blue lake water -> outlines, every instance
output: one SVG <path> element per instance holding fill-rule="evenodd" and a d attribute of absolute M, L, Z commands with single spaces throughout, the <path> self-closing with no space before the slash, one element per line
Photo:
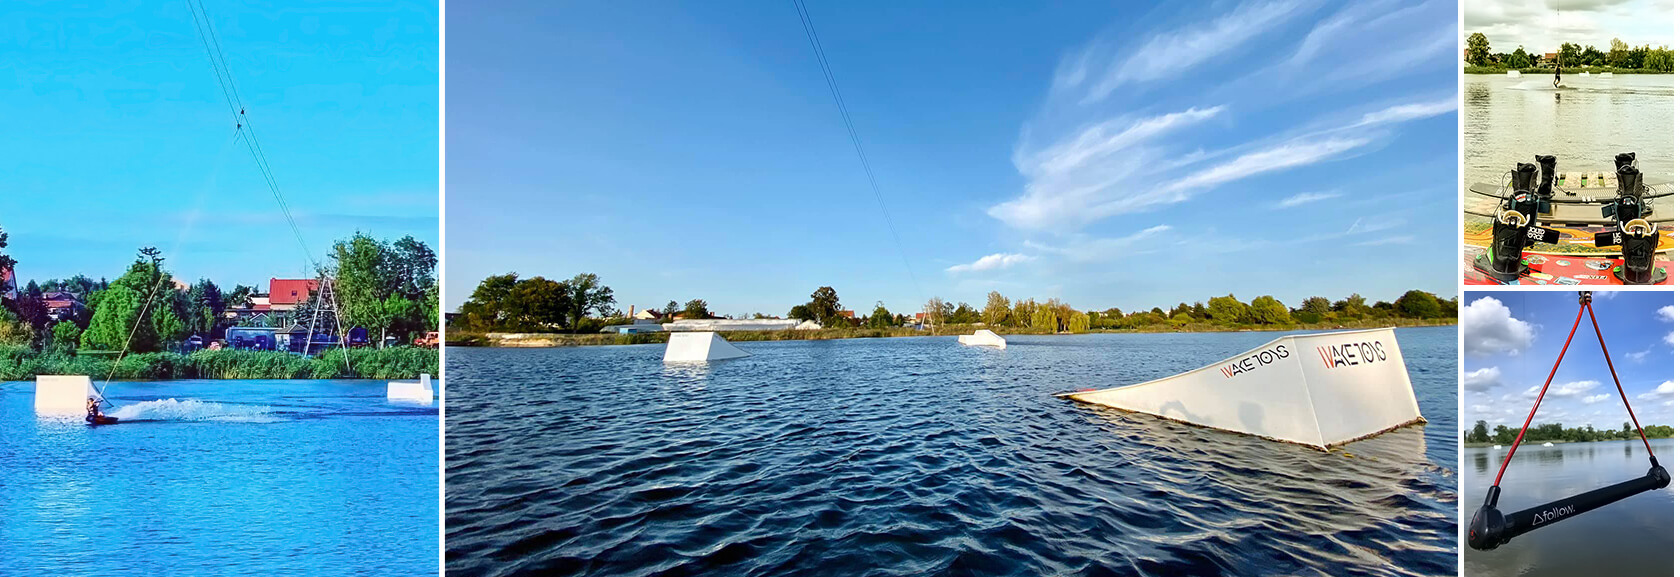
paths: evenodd
<path fill-rule="evenodd" d="M 1398 329 L 1397 333 L 1428 426 L 1407 428 L 1328 453 L 1057 399 L 1054 393 L 1140 382 L 1211 363 L 1267 342 L 1279 333 L 1014 336 L 1005 350 L 960 347 L 953 337 L 740 343 L 753 357 L 701 365 L 664 365 L 661 345 L 539 349 L 449 349 L 451 404 L 447 417 L 446 567 L 452 575 L 871 575 L 950 574 L 1025 575 L 1447 575 L 1456 573 L 1456 328 Z"/>
<path fill-rule="evenodd" d="M 438 409 L 387 402 L 381 381 L 175 381 L 167 382 L 113 382 L 107 392 L 118 407 L 106 411 L 124 423 L 90 428 L 78 417 L 50 419 L 35 415 L 33 382 L 0 383 L 0 574 L 37 575 L 437 575 L 438 550 Z"/>

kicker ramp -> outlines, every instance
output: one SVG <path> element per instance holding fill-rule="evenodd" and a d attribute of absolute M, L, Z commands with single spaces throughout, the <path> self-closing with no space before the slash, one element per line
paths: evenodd
<path fill-rule="evenodd" d="M 388 400 L 396 400 L 429 403 L 433 401 L 435 393 L 431 379 L 430 374 L 421 374 L 419 381 L 388 381 L 387 392 Z"/>
<path fill-rule="evenodd" d="M 100 397 L 93 385 L 89 376 L 77 375 L 41 375 L 36 377 L 36 387 L 35 408 L 37 413 L 60 414 L 81 414 L 86 412 L 88 398 Z"/>
<path fill-rule="evenodd" d="M 745 357 L 750 354 L 734 346 L 714 332 L 675 332 L 670 334 L 663 362 L 700 362 Z"/>
<path fill-rule="evenodd" d="M 1392 329 L 1382 329 L 1285 336 L 1216 364 L 1154 381 L 1097 391 L 1061 394 L 1067 398 L 1131 411 L 1146 413 L 1182 422 L 1325 449 L 1423 421 L 1406 367 Z"/>
<path fill-rule="evenodd" d="M 1004 338 L 992 331 L 991 330 L 977 330 L 973 335 L 958 335 L 958 343 L 969 346 L 985 346 L 999 348 L 1006 348 L 1007 343 Z"/>

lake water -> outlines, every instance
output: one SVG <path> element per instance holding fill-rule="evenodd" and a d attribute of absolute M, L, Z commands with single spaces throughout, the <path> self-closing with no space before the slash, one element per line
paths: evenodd
<path fill-rule="evenodd" d="M 1614 154 L 1636 151 L 1639 164 L 1647 179 L 1672 182 L 1674 167 L 1674 75 L 1563 76 L 1564 90 L 1553 89 L 1551 75 L 1521 75 L 1464 75 L 1464 183 L 1502 184 L 1517 162 L 1534 162 L 1534 155 L 1550 154 L 1558 156 L 1558 171 L 1614 171 Z M 1465 195 L 1467 208 L 1491 206 L 1493 199 L 1460 191 Z"/>
<path fill-rule="evenodd" d="M 1490 552 L 1465 548 L 1465 575 L 1479 577 L 1522 576 L 1535 577 L 1595 575 L 1673 575 L 1674 535 L 1674 484 L 1660 490 L 1645 492 L 1518 537 Z M 1642 476 L 1649 467 L 1647 451 L 1639 440 L 1627 441 L 1557 444 L 1553 447 L 1526 444 L 1519 447 L 1503 479 L 1499 508 L 1503 513 L 1510 513 Z M 1505 449 L 1473 448 L 1464 450 L 1465 475 L 1464 508 L 1466 522 L 1481 505 L 1505 454 Z M 1659 462 L 1673 474 L 1675 470 L 1673 439 L 1654 439 L 1650 442 Z"/>
<path fill-rule="evenodd" d="M 186 575 L 437 575 L 438 550 L 438 409 L 387 402 L 382 381 L 173 381 L 169 382 L 112 382 L 107 392 L 118 407 L 106 412 L 125 421 L 113 426 L 89 427 L 78 417 L 47 419 L 34 414 L 34 382 L 0 384 L 0 574 L 141 576 Z"/>
<path fill-rule="evenodd" d="M 1442 327 L 1397 330 L 1427 426 L 1407 428 L 1328 453 L 1054 398 L 1054 393 L 1140 382 L 1211 363 L 1281 336 L 1275 333 L 1012 336 L 1007 350 L 960 347 L 952 337 L 740 343 L 754 356 L 704 365 L 663 365 L 661 345 L 536 349 L 449 349 L 451 404 L 447 419 L 446 565 L 451 575 L 906 575 L 910 574 L 1269 575 L 1444 575 L 1456 573 L 1456 329 Z"/>

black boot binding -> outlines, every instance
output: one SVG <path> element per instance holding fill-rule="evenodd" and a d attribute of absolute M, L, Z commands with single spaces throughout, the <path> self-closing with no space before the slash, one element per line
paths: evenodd
<path fill-rule="evenodd" d="M 1520 163 L 1512 173 L 1512 194 L 1505 204 L 1502 211 L 1494 217 L 1492 234 L 1493 238 L 1486 255 L 1478 256 L 1472 264 L 1477 270 L 1501 282 L 1510 282 L 1527 273 L 1527 267 L 1522 258 L 1522 250 L 1536 242 L 1556 243 L 1559 237 L 1558 231 L 1537 226 L 1538 200 L 1535 191 L 1536 187 L 1537 169 L 1534 164 Z"/>
<path fill-rule="evenodd" d="M 1670 475 L 1657 461 L 1640 427 L 1640 436 L 1647 446 L 1651 467 L 1644 476 L 1506 515 L 1500 513 L 1497 507 L 1502 476 L 1533 418 L 1556 371 L 1555 367 L 1542 387 L 1528 418 L 1508 451 L 1493 485 L 1489 489 L 1483 505 L 1474 514 L 1468 526 L 1467 541 L 1472 549 L 1485 551 L 1494 549 L 1516 537 L 1542 527 L 1615 502 L 1645 491 L 1661 489 L 1670 483 Z M 1580 311 L 1560 354 L 1559 361 L 1567 350 L 1583 312 L 1589 316 L 1603 348 L 1603 340 L 1591 308 L 1591 292 L 1579 292 Z M 1607 365 L 1626 405 L 1625 393 L 1621 388 L 1608 352 L 1605 347 Z M 1629 408 L 1630 419 L 1638 426 L 1637 418 Z"/>
<path fill-rule="evenodd" d="M 1653 225 L 1641 218 L 1650 210 L 1643 198 L 1644 190 L 1642 175 L 1632 162 L 1622 163 L 1623 156 L 1627 156 L 1631 161 L 1632 153 L 1625 153 L 1617 156 L 1618 167 L 1618 196 L 1611 206 L 1605 207 L 1605 216 L 1615 216 L 1617 230 L 1594 235 L 1595 245 L 1599 247 L 1620 246 L 1623 265 L 1614 271 L 1615 276 L 1626 285 L 1644 285 L 1660 283 L 1666 280 L 1667 272 L 1655 266 L 1656 248 L 1660 242 L 1660 231 Z"/>
<path fill-rule="evenodd" d="M 1556 157 L 1552 155 L 1536 155 L 1535 159 L 1540 169 L 1539 185 L 1536 191 L 1538 207 L 1538 212 L 1548 214 L 1552 212 L 1551 202 L 1554 192 Z"/>

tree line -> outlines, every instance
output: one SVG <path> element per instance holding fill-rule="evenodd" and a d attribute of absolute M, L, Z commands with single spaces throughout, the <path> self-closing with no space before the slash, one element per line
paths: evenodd
<path fill-rule="evenodd" d="M 1314 295 L 1293 308 L 1267 294 L 1245 302 L 1231 294 L 1171 307 L 1124 312 L 1116 307 L 1101 311 L 1082 311 L 1054 297 L 1041 302 L 1033 298 L 1011 300 L 995 290 L 989 293 L 982 307 L 933 297 L 922 306 L 920 323 L 926 328 L 950 325 L 982 325 L 1039 332 L 1084 332 L 1095 329 L 1130 330 L 1152 328 L 1206 327 L 1265 328 L 1403 319 L 1432 320 L 1457 318 L 1458 298 L 1444 299 L 1422 290 L 1411 290 L 1392 302 L 1369 302 L 1357 293 L 1336 301 Z M 607 326 L 632 322 L 616 304 L 612 289 L 593 273 L 582 273 L 567 281 L 550 281 L 540 276 L 521 280 L 516 272 L 488 277 L 480 282 L 451 325 L 462 330 L 488 332 L 596 332 Z M 849 314 L 833 286 L 819 286 L 806 301 L 792 306 L 784 318 L 818 323 L 825 328 L 890 328 L 917 324 L 914 314 L 895 313 L 878 300 L 867 315 Z M 717 318 L 704 299 L 692 299 L 681 305 L 674 299 L 656 313 L 663 320 Z M 760 312 L 739 318 L 775 318 Z"/>
<path fill-rule="evenodd" d="M 1564 428 L 1560 423 L 1532 425 L 1523 438 L 1525 443 L 1554 441 L 1573 442 L 1585 442 L 1638 439 L 1639 435 L 1630 422 L 1624 422 L 1621 429 L 1609 429 L 1595 430 L 1592 426 Z M 1520 429 L 1501 424 L 1490 429 L 1486 420 L 1478 420 L 1472 429 L 1464 433 L 1465 443 L 1509 445 L 1515 441 Z M 1648 438 L 1673 438 L 1673 427 L 1666 425 L 1648 425 L 1643 427 L 1644 436 Z"/>
<path fill-rule="evenodd" d="M 181 288 L 165 265 L 167 259 L 156 247 L 142 247 L 126 271 L 114 280 L 94 280 L 82 274 L 66 279 L 31 280 L 0 308 L 0 345 L 27 346 L 43 352 L 71 353 L 80 350 L 150 352 L 172 349 L 195 335 L 207 340 L 216 338 L 235 323 L 225 315 L 230 310 L 251 307 L 251 299 L 263 289 L 238 284 L 229 292 L 208 278 Z M 348 327 L 364 327 L 374 334 L 406 337 L 435 328 L 440 309 L 436 253 L 429 246 L 409 236 L 388 244 L 359 233 L 335 244 L 332 264 L 318 272 L 320 279 L 332 279 L 340 314 Z M 246 317 L 237 324 L 283 328 L 295 323 L 309 323 L 318 305 L 319 292 L 313 291 L 294 311 L 273 313 L 259 324 Z M 47 307 L 46 294 L 66 292 L 83 304 L 82 308 L 54 319 Z M 332 318 L 325 318 L 318 332 L 335 333 L 339 330 Z M 0 253 L 0 268 L 12 269 L 18 261 Z M 6 234 L 0 231 L 0 249 L 6 248 Z"/>
<path fill-rule="evenodd" d="M 1632 70 L 1648 70 L 1664 72 L 1674 72 L 1674 54 L 1672 49 L 1660 46 L 1655 48 L 1648 46 L 1630 47 L 1620 39 L 1612 38 L 1609 51 L 1601 51 L 1592 45 L 1584 46 L 1572 43 L 1563 43 L 1557 51 L 1556 62 L 1566 68 L 1585 67 L 1602 67 Z M 1524 69 L 1538 66 L 1541 54 L 1528 52 L 1521 45 L 1510 54 L 1494 53 L 1486 36 L 1478 32 L 1468 36 L 1464 58 L 1467 65 L 1481 67 L 1501 67 L 1509 69 Z"/>

